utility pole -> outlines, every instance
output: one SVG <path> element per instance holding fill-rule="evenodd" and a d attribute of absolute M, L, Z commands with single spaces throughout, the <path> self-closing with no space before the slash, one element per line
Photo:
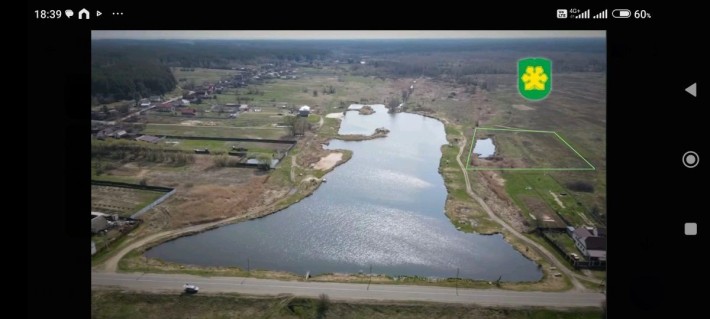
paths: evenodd
<path fill-rule="evenodd" d="M 457 297 L 459 295 L 458 290 L 459 273 L 459 271 L 461 269 L 458 268 L 457 267 L 456 283 L 456 293 Z"/>
<path fill-rule="evenodd" d="M 370 274 L 368 284 L 367 289 L 369 292 L 370 283 L 371 285 L 372 271 L 372 265 L 370 265 Z"/>

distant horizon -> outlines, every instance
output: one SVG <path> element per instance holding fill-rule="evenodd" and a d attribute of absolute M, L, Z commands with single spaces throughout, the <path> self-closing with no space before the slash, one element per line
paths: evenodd
<path fill-rule="evenodd" d="M 301 40 L 449 40 L 502 39 L 602 39 L 606 37 L 606 30 L 561 31 L 515 31 L 511 30 L 491 31 L 397 31 L 355 31 L 351 30 L 339 31 L 297 31 L 291 30 L 275 31 L 185 31 L 163 30 L 91 30 L 91 40 L 227 40 L 274 40 L 278 41 Z"/>

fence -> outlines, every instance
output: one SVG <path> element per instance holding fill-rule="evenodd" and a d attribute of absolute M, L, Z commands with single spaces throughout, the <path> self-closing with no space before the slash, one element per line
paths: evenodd
<path fill-rule="evenodd" d="M 152 203 L 144 207 L 144 208 L 137 212 L 130 216 L 135 219 L 139 217 L 143 214 L 157 205 L 161 203 L 174 194 L 177 190 L 173 189 L 171 191 L 165 194 Z"/>
<path fill-rule="evenodd" d="M 175 193 L 176 189 L 158 186 L 153 186 L 116 182 L 104 181 L 92 180 L 91 183 L 92 185 L 103 186 L 107 186 L 127 188 L 143 190 L 159 191 L 168 192 L 148 205 L 144 207 L 129 217 L 135 219 L 139 217 L 143 214 L 164 201 Z"/>
<path fill-rule="evenodd" d="M 582 268 L 589 269 L 597 269 L 602 270 L 606 269 L 606 261 L 578 261 L 573 258 L 561 247 L 552 239 L 548 237 L 547 232 L 549 231 L 538 228 L 538 232 L 544 240 L 550 244 L 558 253 L 563 256 L 565 260 L 571 264 L 576 269 Z M 561 232 L 559 231 L 553 231 L 556 232 Z"/>
<path fill-rule="evenodd" d="M 106 181 L 95 180 L 91 180 L 91 185 L 104 186 L 108 186 L 128 188 L 144 190 L 158 191 L 169 192 L 173 190 L 173 188 L 164 187 L 158 186 L 154 186 L 134 184 L 118 182 Z"/>

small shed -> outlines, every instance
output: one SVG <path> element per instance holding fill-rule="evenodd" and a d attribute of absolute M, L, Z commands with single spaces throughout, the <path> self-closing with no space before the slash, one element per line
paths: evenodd
<path fill-rule="evenodd" d="M 299 109 L 299 116 L 308 117 L 310 113 L 310 107 L 306 105 L 305 105 L 300 108 Z"/>
<path fill-rule="evenodd" d="M 196 109 L 188 108 L 186 108 L 181 110 L 181 115 L 185 116 L 189 116 L 191 117 L 196 115 Z"/>
<path fill-rule="evenodd" d="M 142 141 L 152 143 L 157 143 L 162 139 L 159 137 L 148 135 L 143 135 L 135 139 L 138 141 Z"/>

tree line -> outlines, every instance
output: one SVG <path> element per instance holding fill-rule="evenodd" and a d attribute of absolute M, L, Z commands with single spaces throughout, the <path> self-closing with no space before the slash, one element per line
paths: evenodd
<path fill-rule="evenodd" d="M 229 69 L 247 62 L 272 62 L 277 66 L 288 61 L 307 62 L 322 59 L 330 54 L 329 50 L 290 43 L 241 41 L 195 41 L 189 44 L 176 41 L 100 40 L 92 41 L 91 64 L 92 87 L 91 92 L 93 105 L 109 103 L 119 100 L 135 100 L 153 95 L 161 95 L 171 91 L 176 87 L 177 82 L 169 67 L 179 67 L 183 69 L 206 68 Z"/>
<path fill-rule="evenodd" d="M 162 95 L 173 90 L 176 86 L 177 82 L 169 68 L 152 59 L 142 59 L 138 57 L 114 57 L 110 55 L 95 56 L 91 70 L 91 95 L 94 103 L 109 103 L 120 100 L 137 100 L 154 95 Z"/>

